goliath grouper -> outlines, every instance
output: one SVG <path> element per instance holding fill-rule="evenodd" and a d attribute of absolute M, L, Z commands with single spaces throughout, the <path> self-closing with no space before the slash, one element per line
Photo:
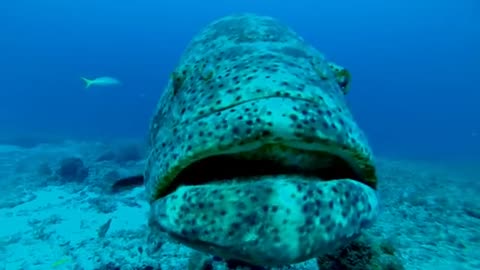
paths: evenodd
<path fill-rule="evenodd" d="M 205 27 L 189 44 L 160 99 L 150 126 L 148 159 L 143 178 L 151 205 L 149 225 L 166 233 L 175 240 L 194 249 L 227 259 L 238 260 L 254 265 L 275 266 L 297 263 L 329 253 L 349 243 L 374 221 L 378 208 L 376 192 L 377 179 L 371 150 L 364 134 L 354 120 L 345 101 L 351 75 L 342 67 L 326 60 L 324 56 L 308 44 L 296 33 L 272 18 L 247 14 L 221 18 Z"/>

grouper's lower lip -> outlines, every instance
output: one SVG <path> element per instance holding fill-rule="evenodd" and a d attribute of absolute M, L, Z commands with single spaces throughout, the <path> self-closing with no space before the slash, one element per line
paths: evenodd
<path fill-rule="evenodd" d="M 167 196 L 157 200 L 152 205 L 150 222 L 179 242 L 196 249 L 228 259 L 236 259 L 256 265 L 272 266 L 292 264 L 322 255 L 344 245 L 359 235 L 361 231 L 373 221 L 377 212 L 377 198 L 374 190 L 366 185 L 351 179 L 342 179 L 326 181 L 311 176 L 297 175 L 264 175 L 246 180 L 242 179 L 198 185 L 182 186 Z"/>

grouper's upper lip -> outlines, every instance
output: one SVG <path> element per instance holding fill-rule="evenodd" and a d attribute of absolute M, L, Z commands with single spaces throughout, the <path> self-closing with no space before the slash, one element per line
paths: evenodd
<path fill-rule="evenodd" d="M 275 98 L 283 98 L 293 100 L 299 100 L 311 103 L 317 103 L 324 99 L 322 97 L 310 96 L 297 97 L 294 95 L 287 92 L 279 92 L 275 93 L 277 94 L 256 97 L 252 98 L 236 100 L 227 105 L 209 105 L 207 109 L 197 108 L 197 114 L 192 117 L 188 122 L 195 121 L 206 117 L 213 114 L 231 109 L 243 104 L 248 103 L 253 101 L 264 100 Z"/>
<path fill-rule="evenodd" d="M 230 104 L 228 106 L 218 107 L 217 108 L 213 107 L 209 110 L 197 110 L 200 112 L 204 111 L 192 119 L 198 120 L 209 116 L 213 114 L 235 108 L 239 106 L 253 101 L 266 100 L 276 98 L 284 98 L 286 99 L 303 101 L 311 103 L 317 103 L 324 102 L 324 98 L 319 96 L 313 95 L 304 96 L 299 97 L 295 96 L 296 92 L 282 92 L 278 91 L 277 94 L 254 97 L 256 98 L 241 99 Z M 351 149 L 343 147 L 339 147 L 337 154 L 343 156 L 349 156 L 354 159 L 350 161 L 353 163 L 360 162 L 358 169 L 365 171 L 365 183 L 373 188 L 376 188 L 376 180 L 377 182 L 376 170 L 372 160 L 367 160 L 355 149 Z M 334 141 L 329 141 L 333 146 L 335 143 Z"/>

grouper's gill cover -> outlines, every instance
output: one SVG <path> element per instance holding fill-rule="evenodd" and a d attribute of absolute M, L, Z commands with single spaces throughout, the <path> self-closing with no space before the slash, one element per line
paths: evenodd
<path fill-rule="evenodd" d="M 345 102 L 344 94 L 329 63 L 322 54 L 307 44 L 295 32 L 271 18 L 247 14 L 224 17 L 210 24 L 193 39 L 185 51 L 160 100 L 150 127 L 150 151 L 145 172 L 146 191 L 151 203 L 150 224 L 190 247 L 226 258 L 232 258 L 258 265 L 284 265 L 302 261 L 324 254 L 344 245 L 356 237 L 374 220 L 378 206 L 375 190 L 377 181 L 371 151 L 364 135 L 355 122 Z M 341 178 L 324 181 L 310 175 L 260 175 L 244 179 L 226 179 L 201 185 L 183 185 L 172 189 L 179 174 L 196 161 L 223 154 L 227 154 L 246 159 L 269 159 L 287 166 L 294 165 L 306 171 L 329 167 L 336 157 L 348 164 Z"/>

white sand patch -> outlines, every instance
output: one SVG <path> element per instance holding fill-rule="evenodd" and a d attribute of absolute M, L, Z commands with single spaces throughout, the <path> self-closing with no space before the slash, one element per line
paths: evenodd
<path fill-rule="evenodd" d="M 128 230 L 137 230 L 146 225 L 148 206 L 147 202 L 138 202 L 139 207 L 130 207 L 121 203 L 117 203 L 117 210 L 110 214 L 100 213 L 91 207 L 88 199 L 98 197 L 98 195 L 84 191 L 70 194 L 61 187 L 48 187 L 34 192 L 36 198 L 32 201 L 20 205 L 11 209 L 0 209 L 0 237 L 3 242 L 8 242 L 4 255 L 6 269 L 43 269 L 51 268 L 54 263 L 62 264 L 63 268 L 55 267 L 55 269 L 70 269 L 65 265 L 72 264 L 73 258 L 78 261 L 89 261 L 85 257 L 92 257 L 92 253 L 87 249 L 82 252 L 70 251 L 67 247 L 78 246 L 85 246 L 85 242 L 94 242 L 99 238 L 98 229 L 110 219 L 112 219 L 110 228 L 107 234 L 113 234 Z M 142 188 L 137 188 L 125 197 L 131 197 L 143 192 Z M 73 252 L 78 254 L 72 256 Z"/>

